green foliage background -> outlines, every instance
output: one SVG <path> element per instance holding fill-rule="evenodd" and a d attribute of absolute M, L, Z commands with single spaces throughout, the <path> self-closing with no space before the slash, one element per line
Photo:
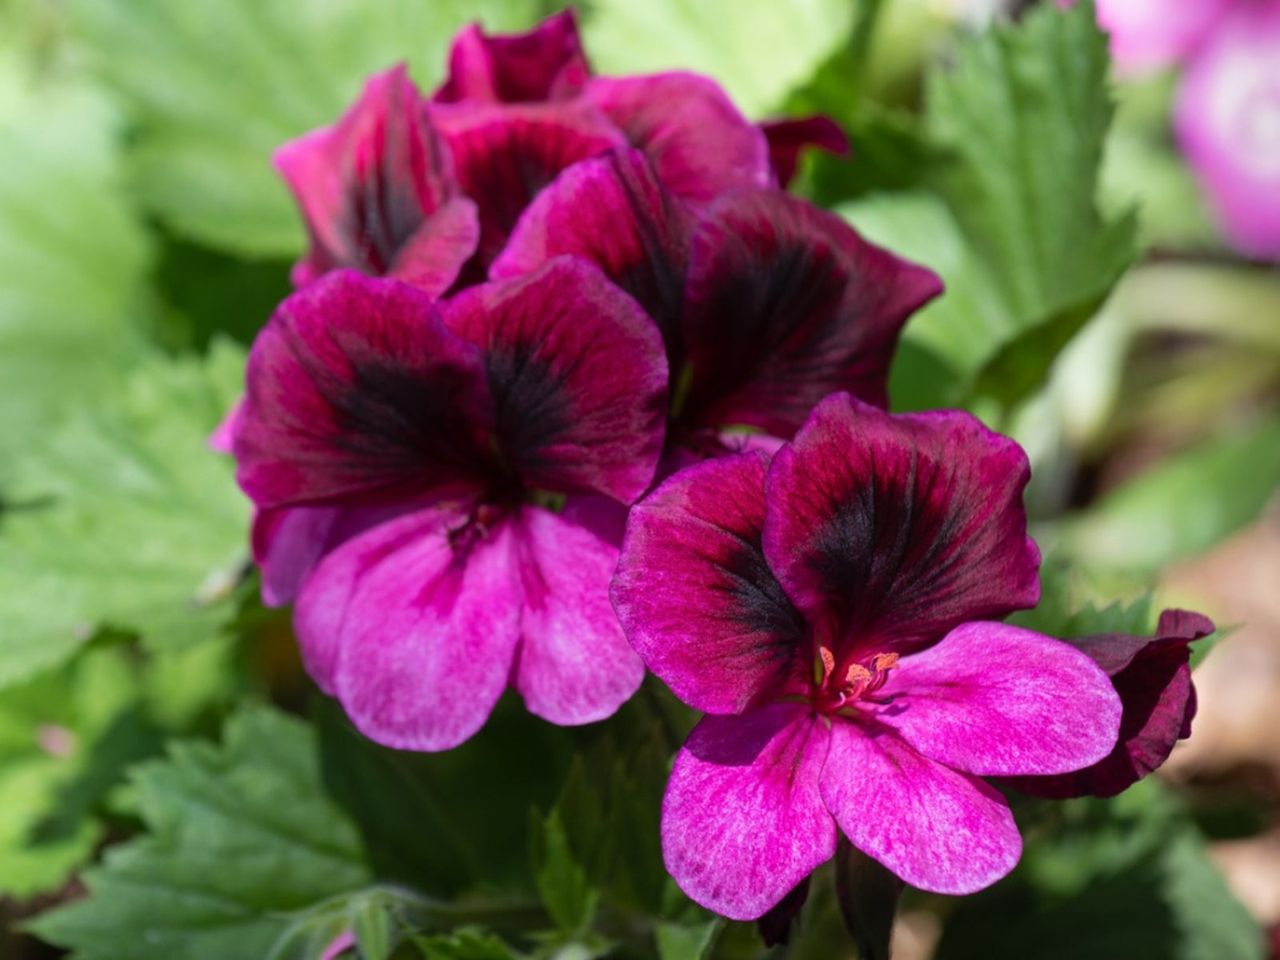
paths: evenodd
<path fill-rule="evenodd" d="M 752 927 L 721 922 L 685 900 L 661 868 L 656 815 L 669 757 L 695 719 L 654 680 L 612 721 L 575 731 L 546 727 L 506 701 L 480 737 L 445 756 L 401 755 L 366 742 L 310 688 L 294 654 L 286 615 L 261 609 L 246 558 L 247 505 L 206 438 L 238 393 L 246 345 L 287 288 L 287 264 L 302 250 L 302 226 L 268 159 L 278 144 L 339 115 L 368 73 L 403 58 L 424 87 L 437 82 L 452 31 L 478 17 L 492 29 L 521 29 L 553 8 L 537 0 L 203 0 L 0 0 L 0 893 L 13 928 L 0 934 L 0 955 L 118 960 L 314 959 L 344 929 L 367 960 L 640 957 L 686 960 L 764 956 Z M 908 0 L 704 0 L 596 0 L 582 7 L 587 47 L 601 73 L 684 67 L 715 75 L 751 117 L 821 109 L 851 131 L 855 159 L 811 158 L 797 189 L 838 211 L 870 237 L 939 271 L 949 291 L 910 323 L 892 381 L 896 409 L 964 405 L 1026 443 L 1037 466 L 1030 503 L 1051 556 L 1037 628 L 1061 635 L 1151 627 L 1149 592 L 1167 563 L 1199 554 L 1257 517 L 1280 483 L 1280 322 L 1280 278 L 1225 256 L 1162 129 L 1170 92 L 1158 80 L 1127 89 L 1116 112 L 1105 46 L 1087 4 L 1065 14 L 1039 6 L 1017 23 L 974 30 Z M 1115 800 L 1019 806 L 1028 855 L 1007 882 L 962 902 L 908 894 L 908 904 L 942 919 L 938 957 L 1154 957 L 1247 960 L 1263 956 L 1259 933 L 1205 856 L 1205 819 L 1194 803 L 1151 781 Z M 828 877 L 821 875 L 786 957 L 848 955 Z M 1150 465 L 1101 495 L 1081 494 L 1080 477 L 1137 439 L 1156 439 Z M 1172 335 L 1193 344 L 1195 364 L 1149 349 Z"/>

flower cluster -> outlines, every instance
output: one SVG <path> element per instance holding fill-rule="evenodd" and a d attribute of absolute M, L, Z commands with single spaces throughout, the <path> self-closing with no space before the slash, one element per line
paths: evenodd
<path fill-rule="evenodd" d="M 1280 55 L 1280 3 L 1275 0 L 1184 0 L 1173 4 L 1150 0 L 1098 0 L 1098 18 L 1112 35 L 1112 51 L 1123 70 L 1140 71 L 1177 65 L 1183 68 L 1174 116 L 1178 139 L 1207 194 L 1229 239 L 1243 252 L 1264 258 L 1280 259 Z"/>
<path fill-rule="evenodd" d="M 653 670 L 686 703 L 708 713 L 677 758 L 664 807 L 663 838 L 669 870 L 694 899 L 732 917 L 759 917 L 833 853 L 838 831 L 907 881 L 932 891 L 975 891 L 1010 870 L 1021 845 L 1007 806 L 983 777 L 1015 778 L 1025 789 L 1051 794 L 1118 789 L 1159 765 L 1191 717 L 1185 641 L 1211 627 L 1175 617 L 1155 642 L 1132 637 L 1071 645 L 997 621 L 1038 601 L 1038 558 L 1020 501 L 1029 470 L 1020 448 L 963 413 L 888 415 L 886 381 L 899 332 L 912 313 L 942 291 L 935 275 L 865 241 L 846 222 L 785 192 L 802 148 L 845 149 L 841 132 L 824 117 L 752 125 L 710 79 L 686 73 L 604 78 L 591 74 L 569 12 L 519 36 L 491 36 L 472 26 L 455 39 L 446 81 L 425 98 L 401 66 L 375 77 L 342 120 L 284 146 L 276 159 L 305 217 L 311 246 L 292 274 L 296 286 L 253 344 L 244 398 L 216 437 L 238 460 L 238 480 L 257 508 L 252 541 L 267 604 L 291 603 L 306 668 L 369 738 L 400 749 L 445 750 L 474 735 L 509 685 L 535 714 L 560 725 L 609 717 Z"/>

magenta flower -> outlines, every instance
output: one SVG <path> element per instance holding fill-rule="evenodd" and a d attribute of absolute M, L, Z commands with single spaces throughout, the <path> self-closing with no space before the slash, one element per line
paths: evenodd
<path fill-rule="evenodd" d="M 1124 706 L 1118 742 L 1110 754 L 1088 768 L 1055 776 L 1014 778 L 1009 783 L 1026 793 L 1051 798 L 1116 795 L 1157 769 L 1167 760 L 1177 740 L 1189 737 L 1197 703 L 1189 662 L 1191 642 L 1211 634 L 1215 628 L 1211 620 L 1195 612 L 1168 609 L 1162 613 L 1155 636 L 1099 635 L 1066 641 L 1091 656 L 1110 677 Z"/>
<path fill-rule="evenodd" d="M 294 618 L 306 665 L 319 687 L 339 699 L 356 725 L 373 740 L 399 748 L 440 751 L 464 741 L 480 728 L 510 680 L 533 713 L 563 725 L 607 717 L 635 691 L 644 672 L 624 638 L 607 598 L 626 506 L 650 485 L 662 445 L 667 379 L 660 337 L 645 314 L 589 264 L 562 257 L 524 279 L 482 285 L 442 304 L 409 285 L 338 270 L 287 298 L 260 334 L 249 357 L 247 394 L 234 440 L 239 482 L 260 510 L 260 524 L 299 524 L 284 542 L 315 548 L 300 564 L 315 563 L 298 596 Z"/>
<path fill-rule="evenodd" d="M 842 389 L 878 406 L 885 406 L 888 369 L 902 325 L 915 310 L 942 291 L 935 274 L 866 242 L 840 218 L 773 188 L 727 191 L 698 214 L 667 190 L 645 154 L 631 149 L 580 164 L 567 171 L 529 207 L 490 274 L 495 277 L 519 277 L 558 255 L 571 254 L 591 260 L 647 310 L 664 334 L 676 394 L 673 414 L 680 437 L 732 425 L 747 425 L 780 437 L 790 437 L 821 397 Z"/>
<path fill-rule="evenodd" d="M 1223 230 L 1232 245 L 1244 253 L 1261 258 L 1280 259 L 1280 1 L 1236 2 L 1208 35 L 1188 65 L 1176 98 L 1175 125 L 1180 144 L 1209 198 Z"/>
<path fill-rule="evenodd" d="M 332 269 L 347 267 L 373 275 L 390 275 L 437 295 L 447 289 L 476 248 L 480 233 L 475 205 L 460 194 L 447 148 L 423 114 L 422 99 L 402 65 L 371 78 L 358 101 L 335 126 L 317 129 L 277 150 L 274 162 L 296 197 L 310 236 L 310 251 L 293 269 L 292 280 L 299 287 Z"/>
<path fill-rule="evenodd" d="M 1166 0 L 1096 0 L 1098 22 L 1110 33 L 1110 49 L 1118 65 L 1124 70 L 1137 72 L 1170 66 L 1187 58 L 1208 34 L 1225 11 L 1240 0 L 1181 0 L 1171 3 Z M 1061 6 L 1071 5 L 1059 0 Z"/>
<path fill-rule="evenodd" d="M 1007 804 L 981 777 L 1064 773 L 1096 763 L 1115 746 L 1121 708 L 1112 684 L 1090 657 L 1057 640 L 990 620 L 1038 600 L 1038 550 L 1026 534 L 1020 496 L 1029 472 L 1018 446 L 958 411 L 892 417 L 845 394 L 823 400 L 798 435 L 773 458 L 753 453 L 710 460 L 677 474 L 632 509 L 612 593 L 629 641 L 681 700 L 706 713 L 676 757 L 663 807 L 662 838 L 666 868 L 693 900 L 734 919 L 759 918 L 836 851 L 837 831 L 914 887 L 946 893 L 974 892 L 1008 873 L 1020 856 L 1021 840 Z"/>
<path fill-rule="evenodd" d="M 811 148 L 818 148 L 827 152 L 843 156 L 849 154 L 849 143 L 844 131 L 829 117 L 822 115 L 813 115 L 802 118 L 782 118 L 762 123 L 761 128 L 768 144 L 771 166 L 778 184 L 784 188 L 791 182 L 797 170 L 802 153 Z"/>

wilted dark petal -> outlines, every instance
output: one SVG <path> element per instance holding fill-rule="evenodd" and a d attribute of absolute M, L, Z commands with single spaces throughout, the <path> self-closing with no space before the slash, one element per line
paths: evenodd
<path fill-rule="evenodd" d="M 1176 741 L 1190 735 L 1196 702 L 1189 662 L 1189 643 L 1214 632 L 1214 623 L 1198 613 L 1167 609 L 1161 616 L 1154 638 L 1111 634 L 1066 640 L 1093 658 L 1109 674 L 1123 706 L 1119 740 L 1114 750 L 1105 758 L 1084 770 L 1056 776 L 1010 778 L 1009 784 L 1024 792 L 1041 797 L 1114 796 L 1155 770 L 1167 760 Z"/>
<path fill-rule="evenodd" d="M 516 522 L 516 548 L 522 592 L 521 642 L 511 679 L 531 712 L 559 725 L 576 725 L 609 718 L 639 688 L 644 676 L 644 664 L 628 644 L 609 600 L 609 585 L 617 560 L 625 506 L 602 497 L 570 497 L 560 514 L 536 507 L 523 507 Z"/>
<path fill-rule="evenodd" d="M 841 389 L 877 406 L 885 406 L 888 370 L 900 331 L 909 316 L 943 289 L 936 275 L 866 242 L 839 217 L 774 189 L 729 194 L 713 204 L 691 241 L 684 333 L 692 375 L 683 414 L 686 421 L 703 425 L 748 424 L 788 438 L 822 397 Z"/>
<path fill-rule="evenodd" d="M 493 278 L 520 276 L 537 268 L 556 255 L 573 254 L 595 262 L 611 280 L 634 297 L 656 321 L 663 332 L 670 357 L 677 357 L 678 327 L 684 292 L 684 279 L 691 219 L 684 204 L 662 188 L 643 152 L 627 148 L 569 167 L 533 201 L 519 220 L 504 251 L 489 271 Z"/>
<path fill-rule="evenodd" d="M 423 112 L 421 98 L 402 65 L 370 79 L 360 98 L 336 126 L 319 129 L 288 143 L 275 153 L 275 163 L 299 202 L 313 244 L 307 256 L 295 266 L 293 281 L 300 286 L 337 267 L 349 267 L 377 275 L 389 272 L 401 249 L 456 191 L 447 150 Z M 437 242 L 436 260 L 452 259 L 454 274 L 473 252 L 474 242 L 454 232 Z"/>
<path fill-rule="evenodd" d="M 448 77 L 432 97 L 435 102 L 524 102 L 566 98 L 578 92 L 586 82 L 590 71 L 580 40 L 574 12 L 568 9 L 547 18 L 528 32 L 516 34 L 486 34 L 478 23 L 465 26 L 455 38 L 450 52 Z"/>
<path fill-rule="evenodd" d="M 807 676 L 813 655 L 804 640 L 803 625 L 765 561 L 760 542 L 765 516 L 764 479 L 769 460 L 766 454 L 752 453 L 717 458 L 681 471 L 632 508 L 612 590 L 614 605 L 629 640 L 648 666 L 687 704 L 710 713 L 737 713 L 777 691 L 798 673 Z"/>
<path fill-rule="evenodd" d="M 664 799 L 661 830 L 665 867 L 687 895 L 702 906 L 735 920 L 753 920 L 763 915 L 816 868 L 834 856 L 837 831 L 818 791 L 829 739 L 826 723 L 799 704 L 776 704 L 741 715 L 704 717 L 677 754 Z"/>
<path fill-rule="evenodd" d="M 1026 518 L 1020 495 L 1030 475 L 1026 456 L 1014 441 L 986 429 L 976 418 L 958 411 L 893 416 L 841 393 L 821 402 L 793 442 L 776 453 L 767 481 L 768 512 L 763 540 L 765 555 L 792 600 L 838 654 L 889 647 L 904 652 L 933 643 L 957 625 L 973 620 L 995 619 L 1038 602 L 1038 550 L 1026 534 Z"/>
<path fill-rule="evenodd" d="M 515 570 L 510 526 L 506 520 L 468 537 L 455 536 L 466 515 L 460 511 L 428 509 L 377 526 L 328 554 L 304 585 L 295 610 L 295 623 L 307 668 L 320 686 L 340 700 L 355 725 L 373 741 L 399 749 L 432 751 L 452 748 L 472 736 L 484 723 L 507 684 L 518 639 L 520 592 Z"/>
<path fill-rule="evenodd" d="M 587 86 L 585 97 L 597 104 L 626 135 L 629 142 L 648 156 L 665 188 L 690 202 L 705 203 L 729 188 L 766 186 L 773 180 L 764 133 L 744 118 L 718 85 L 709 78 L 681 71 L 630 77 L 595 77 Z"/>
<path fill-rule="evenodd" d="M 667 392 L 667 366 L 658 329 L 638 305 L 585 260 L 562 256 L 524 278 L 493 282 L 463 292 L 446 307 L 446 321 L 452 330 L 481 348 L 497 410 L 497 443 L 504 460 L 528 487 L 567 492 L 600 493 L 629 504 L 651 484 L 663 441 Z"/>
<path fill-rule="evenodd" d="M 285 299 L 255 342 L 249 357 L 243 416 L 235 438 L 239 483 L 260 508 L 313 504 L 336 505 L 388 500 L 481 480 L 489 458 L 485 451 L 493 414 L 480 351 L 443 327 L 434 301 L 423 292 L 393 280 L 371 278 L 345 269 L 328 275 Z"/>
<path fill-rule="evenodd" d="M 449 146 L 461 189 L 479 208 L 481 238 L 478 256 L 480 268 L 485 270 L 499 254 L 515 224 L 533 198 L 570 164 L 602 154 L 625 143 L 620 133 L 590 104 L 576 102 L 561 104 L 510 106 L 477 106 L 462 104 L 440 104 L 430 111 Z"/>
<path fill-rule="evenodd" d="M 801 118 L 785 118 L 767 121 L 760 125 L 768 145 L 770 161 L 774 174 L 779 185 L 785 187 L 791 182 L 798 167 L 801 154 L 811 148 L 818 148 L 837 155 L 846 155 L 849 151 L 849 141 L 843 130 L 830 117 L 819 114 Z"/>

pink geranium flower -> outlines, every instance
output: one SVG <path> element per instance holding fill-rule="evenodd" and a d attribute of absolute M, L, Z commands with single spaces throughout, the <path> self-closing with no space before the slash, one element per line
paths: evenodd
<path fill-rule="evenodd" d="M 756 452 L 707 461 L 674 476 L 633 508 L 612 591 L 627 636 L 646 663 L 685 703 L 707 712 L 676 757 L 663 807 L 662 838 L 666 868 L 693 900 L 734 919 L 759 918 L 836 851 L 837 831 L 911 885 L 944 893 L 972 893 L 1008 873 L 1020 856 L 1021 840 L 1005 800 L 981 777 L 1064 773 L 1098 762 L 1115 746 L 1122 706 L 1107 676 L 1087 655 L 1059 641 L 993 620 L 1038 600 L 1038 552 L 1027 536 L 1020 494 L 1029 474 L 1023 451 L 962 412 L 891 416 L 846 394 L 823 400 L 796 438 L 772 459 Z"/>
<path fill-rule="evenodd" d="M 660 336 L 639 307 L 586 262 L 561 257 L 529 277 L 479 286 L 443 304 L 410 285 L 338 270 L 287 298 L 260 334 L 249 357 L 246 398 L 233 436 L 239 483 L 260 509 L 260 522 L 310 523 L 314 553 L 298 562 L 314 563 L 297 600 L 295 622 L 307 668 L 320 687 L 340 700 L 355 724 L 373 740 L 402 749 L 442 750 L 464 741 L 480 728 L 510 680 L 533 713 L 563 725 L 608 717 L 639 685 L 644 668 L 623 637 L 607 596 L 626 506 L 649 487 L 662 446 L 667 377 Z"/>

